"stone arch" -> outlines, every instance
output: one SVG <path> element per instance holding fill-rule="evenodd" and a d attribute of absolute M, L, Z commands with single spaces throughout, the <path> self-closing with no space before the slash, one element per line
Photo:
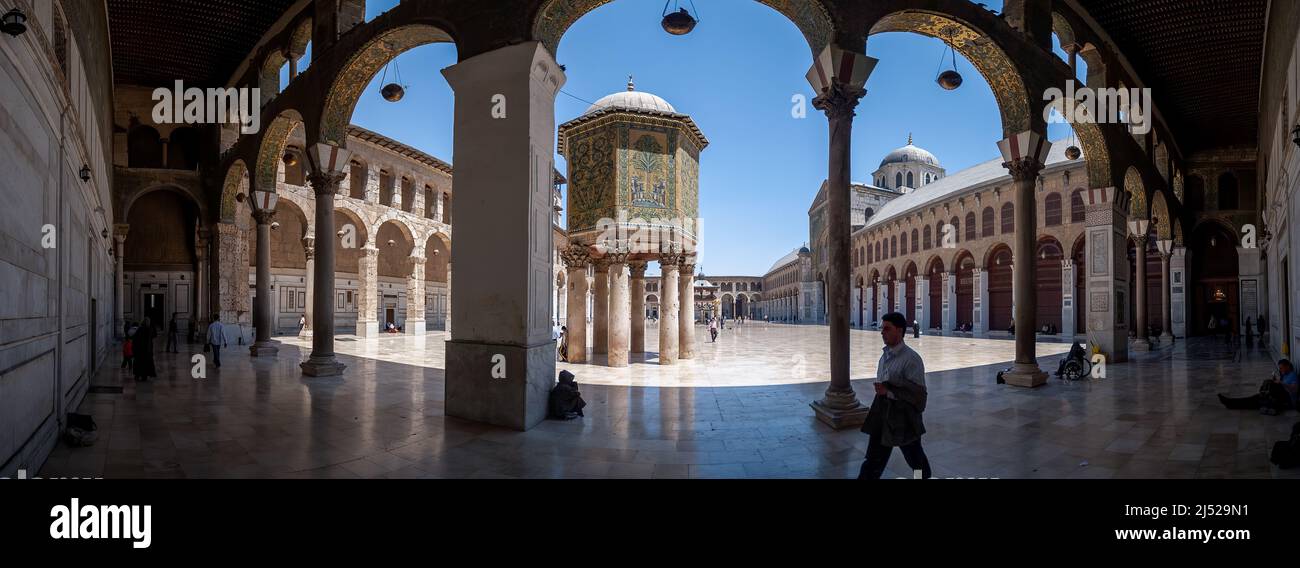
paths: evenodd
<path fill-rule="evenodd" d="M 289 39 L 289 43 L 287 50 L 290 56 L 296 60 L 304 55 L 308 45 L 311 41 L 314 21 L 311 17 L 305 17 L 297 26 L 294 30 Z"/>
<path fill-rule="evenodd" d="M 1124 189 L 1129 195 L 1129 214 L 1130 218 L 1145 219 L 1149 218 L 1149 209 L 1146 189 L 1141 175 L 1134 166 L 1129 166 L 1124 175 Z"/>
<path fill-rule="evenodd" d="M 293 109 L 286 109 L 278 114 L 266 127 L 262 137 L 252 181 L 252 187 L 254 191 L 264 191 L 275 192 L 277 185 L 277 174 L 290 136 L 294 130 L 303 124 L 301 115 Z"/>
<path fill-rule="evenodd" d="M 532 29 L 532 39 L 542 42 L 552 54 L 558 53 L 558 46 L 565 32 L 580 18 L 612 0 L 549 0 L 541 6 L 533 20 Z M 833 18 L 819 0 L 758 0 L 791 20 L 804 36 L 814 56 L 833 41 L 836 31 Z"/>
<path fill-rule="evenodd" d="M 974 300 L 975 294 L 974 271 L 977 267 L 974 255 L 969 250 L 963 249 L 958 251 L 953 260 L 952 271 L 957 281 L 955 285 L 956 289 L 956 314 L 954 318 L 958 327 L 974 326 Z"/>
<path fill-rule="evenodd" d="M 989 85 L 994 94 L 1000 112 L 1004 138 L 1028 130 L 1043 131 L 1046 123 L 1029 95 L 1029 91 L 1018 67 L 995 40 L 976 26 L 957 17 L 951 12 L 982 10 L 981 8 L 963 3 L 948 4 L 948 13 L 907 9 L 887 14 L 870 26 L 867 35 L 888 32 L 910 32 L 946 40 L 971 63 Z"/>
<path fill-rule="evenodd" d="M 407 259 L 411 257 L 416 247 L 417 243 L 409 227 L 401 219 L 381 219 L 374 227 L 375 246 L 378 250 L 377 258 L 378 266 L 377 270 L 378 276 L 394 278 L 408 276 L 411 268 Z"/>
<path fill-rule="evenodd" d="M 1167 240 L 1172 238 L 1172 226 L 1167 204 L 1163 193 L 1156 191 L 1152 198 L 1151 217 L 1152 221 L 1155 227 L 1158 238 L 1162 240 Z"/>
<path fill-rule="evenodd" d="M 275 98 L 281 92 L 280 77 L 280 69 L 287 63 L 288 59 L 283 51 L 278 49 L 272 49 L 266 54 L 259 71 L 259 84 L 262 106 L 264 106 Z"/>
<path fill-rule="evenodd" d="M 448 267 L 450 262 L 451 242 L 449 237 L 442 232 L 434 231 L 425 239 L 424 254 L 426 260 L 425 271 L 426 282 L 448 282 Z M 565 286 L 566 274 L 565 270 L 559 270 L 561 289 Z"/>
<path fill-rule="evenodd" d="M 249 185 L 249 172 L 243 160 L 237 160 L 228 167 L 221 194 L 219 220 L 223 222 L 233 222 L 236 216 L 236 203 L 245 201 L 248 197 Z"/>
<path fill-rule="evenodd" d="M 1043 235 L 1038 240 L 1034 253 L 1036 257 L 1034 279 L 1037 292 L 1035 328 L 1038 329 L 1045 325 L 1049 325 L 1059 330 L 1063 327 L 1063 308 L 1062 303 L 1065 286 L 1074 284 L 1063 282 L 1062 262 L 1065 258 L 1066 252 L 1058 239 L 1051 235 Z"/>
<path fill-rule="evenodd" d="M 207 210 L 207 205 L 201 196 L 198 190 L 183 184 L 175 183 L 163 183 L 149 186 L 131 194 L 123 201 L 120 219 L 127 219 L 132 207 L 138 200 L 147 195 L 159 191 L 167 191 L 179 194 L 193 205 L 198 213 L 201 226 L 203 220 L 208 219 Z"/>
<path fill-rule="evenodd" d="M 166 166 L 163 162 L 161 137 L 157 129 L 147 125 L 139 124 L 130 128 L 127 135 L 128 167 L 133 168 L 162 168 Z"/>
<path fill-rule="evenodd" d="M 1013 249 L 1010 245 L 1002 242 L 994 242 L 985 251 L 982 256 L 984 262 L 982 266 L 986 270 L 995 265 L 995 255 L 1004 250 L 1011 254 Z M 1014 257 L 1012 257 L 1012 261 L 1014 261 Z"/>
<path fill-rule="evenodd" d="M 1058 37 L 1060 43 L 1063 47 L 1067 45 L 1076 45 L 1078 40 L 1073 27 L 1065 16 L 1059 12 L 1053 10 L 1052 15 L 1052 30 Z"/>
<path fill-rule="evenodd" d="M 167 159 L 166 168 L 192 171 L 198 168 L 202 144 L 202 135 L 197 127 L 190 126 L 177 126 L 168 134 Z"/>
<path fill-rule="evenodd" d="M 337 76 L 331 84 L 325 98 L 318 134 L 319 141 L 340 146 L 346 146 L 348 124 L 362 91 L 383 66 L 402 53 L 419 46 L 434 43 L 456 43 L 450 34 L 444 30 L 445 26 L 428 22 L 403 24 L 378 34 L 355 52 L 341 68 Z"/>
<path fill-rule="evenodd" d="M 988 327 L 990 331 L 1008 330 L 1012 322 L 1013 302 L 1013 277 L 1011 264 L 1015 260 L 1011 248 L 1001 242 L 991 247 L 986 256 L 986 267 L 988 295 L 988 303 L 986 310 Z"/>

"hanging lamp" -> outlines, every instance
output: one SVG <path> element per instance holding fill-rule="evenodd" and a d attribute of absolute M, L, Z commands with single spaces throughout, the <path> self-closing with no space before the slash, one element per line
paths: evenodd
<path fill-rule="evenodd" d="M 675 35 L 685 35 L 691 32 L 695 27 L 698 22 L 697 18 L 690 13 L 687 9 L 679 7 L 680 0 L 667 0 L 663 11 L 661 24 L 664 30 L 670 34 Z M 689 0 L 692 10 L 694 10 L 696 15 L 699 13 L 692 0 Z M 671 2 L 675 11 L 669 12 L 668 7 Z"/>
<path fill-rule="evenodd" d="M 395 60 L 389 63 L 394 69 L 396 82 L 385 84 L 381 91 L 381 96 L 389 102 L 398 102 L 404 97 L 405 91 L 405 87 L 402 83 L 400 75 L 400 69 Z M 381 79 L 381 83 L 386 79 L 386 75 L 389 65 L 386 65 Z"/>
<path fill-rule="evenodd" d="M 953 29 L 950 27 L 946 29 L 948 37 L 945 40 L 947 51 L 951 52 L 952 56 L 952 69 L 941 72 L 936 79 L 936 83 L 945 90 L 954 90 L 960 87 L 963 82 L 962 76 L 956 71 L 955 48 L 952 43 Z M 943 58 L 941 54 L 940 66 L 942 66 Z"/>
<path fill-rule="evenodd" d="M 1077 160 L 1081 155 L 1081 150 L 1075 143 L 1074 133 L 1072 128 L 1070 136 L 1070 144 L 1065 150 L 1065 156 L 1070 160 Z"/>

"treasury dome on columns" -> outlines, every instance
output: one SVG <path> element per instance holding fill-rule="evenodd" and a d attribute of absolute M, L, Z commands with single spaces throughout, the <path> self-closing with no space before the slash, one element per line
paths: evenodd
<path fill-rule="evenodd" d="M 693 253 L 698 245 L 699 193 L 699 156 L 709 142 L 689 115 L 678 112 L 667 100 L 648 92 L 637 90 L 630 75 L 626 89 L 600 98 L 580 116 L 558 127 L 558 153 L 566 158 L 569 178 L 567 225 L 570 245 L 586 247 L 598 257 L 608 250 L 626 250 L 633 260 L 657 260 L 660 252 Z"/>

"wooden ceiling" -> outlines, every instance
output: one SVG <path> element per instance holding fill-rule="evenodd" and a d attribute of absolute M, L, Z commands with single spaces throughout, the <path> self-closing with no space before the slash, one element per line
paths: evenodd
<path fill-rule="evenodd" d="M 294 0 L 107 0 L 115 83 L 153 87 L 170 86 L 178 79 L 190 86 L 221 86 L 247 57 L 264 34 L 294 2 Z"/>
<path fill-rule="evenodd" d="M 1170 125 L 1185 152 L 1230 146 L 1254 146 L 1257 142 L 1257 117 L 1267 0 L 1078 0 L 1081 4 L 1106 31 L 1151 91 L 1154 102 Z"/>

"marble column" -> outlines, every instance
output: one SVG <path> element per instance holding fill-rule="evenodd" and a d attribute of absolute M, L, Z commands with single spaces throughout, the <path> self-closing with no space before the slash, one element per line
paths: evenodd
<path fill-rule="evenodd" d="M 279 350 L 271 339 L 273 332 L 273 319 L 271 311 L 271 264 L 270 239 L 271 225 L 275 212 L 273 208 L 269 210 L 254 210 L 253 215 L 256 222 L 256 272 L 255 281 L 256 289 L 255 322 L 256 336 L 255 343 L 249 347 L 250 355 L 255 357 L 267 355 L 274 356 Z"/>
<path fill-rule="evenodd" d="M 1134 232 L 1131 236 L 1135 245 L 1135 274 L 1134 278 L 1135 314 L 1134 322 L 1136 335 L 1130 346 L 1130 350 L 1137 351 L 1149 351 L 1151 347 L 1147 322 L 1146 252 L 1146 247 L 1148 239 L 1147 230 L 1147 220 L 1129 221 L 1131 233 L 1135 227 L 1140 232 Z"/>
<path fill-rule="evenodd" d="M 972 272 L 974 292 L 973 299 L 973 321 L 972 330 L 975 337 L 986 337 L 989 331 L 989 324 L 987 311 L 989 302 L 988 283 L 988 278 L 982 267 L 973 267 Z"/>
<path fill-rule="evenodd" d="M 942 276 L 943 295 L 942 306 L 943 311 L 941 324 L 943 334 L 948 335 L 955 331 L 956 327 L 957 303 L 956 297 L 957 285 L 957 276 L 955 272 L 944 272 Z"/>
<path fill-rule="evenodd" d="M 1128 193 L 1114 187 L 1088 189 L 1085 193 L 1086 204 L 1086 244 L 1087 250 L 1085 271 L 1087 300 L 1086 305 L 1087 338 L 1090 348 L 1099 349 L 1108 364 L 1127 361 L 1129 349 L 1127 311 L 1128 273 L 1126 257 Z"/>
<path fill-rule="evenodd" d="M 349 152 L 342 148 L 332 147 L 327 144 L 317 144 L 311 149 L 312 171 L 308 178 L 316 195 L 316 228 L 324 238 L 318 239 L 312 254 L 311 283 L 307 292 L 312 334 L 312 354 L 299 366 L 308 377 L 338 377 L 347 367 L 334 356 L 334 280 L 335 246 L 338 242 L 338 235 L 330 234 L 334 229 L 334 200 L 343 182 L 343 170 L 347 168 Z"/>
<path fill-rule="evenodd" d="M 305 340 L 311 339 L 313 335 L 315 280 L 315 258 L 314 237 L 309 235 L 302 239 L 306 259 L 305 272 L 306 302 L 303 315 L 305 322 L 299 333 L 299 338 Z"/>
<path fill-rule="evenodd" d="M 551 201 L 554 175 L 555 97 L 566 79 L 561 68 L 541 42 L 527 41 L 468 56 L 442 72 L 456 94 L 454 116 L 455 190 L 473 199 L 452 199 L 450 219 L 455 221 L 457 244 L 451 249 L 452 262 L 459 268 L 449 287 L 457 299 L 450 305 L 454 335 L 446 347 L 446 415 L 525 431 L 546 418 L 548 396 L 556 377 L 555 345 L 550 317 L 553 241 Z"/>
<path fill-rule="evenodd" d="M 631 307 L 627 259 L 628 253 L 620 251 L 607 254 L 608 270 L 609 299 L 607 316 L 608 320 L 608 332 L 607 347 L 608 351 L 607 364 L 611 367 L 628 367 L 631 329 Z"/>
<path fill-rule="evenodd" d="M 850 325 L 854 327 L 861 327 L 861 321 L 863 288 L 859 286 L 853 286 L 852 291 L 850 318 Z"/>
<path fill-rule="evenodd" d="M 425 313 L 425 267 L 426 257 L 413 255 L 406 260 L 410 265 L 410 274 L 407 281 L 407 291 L 406 314 L 403 330 L 404 335 L 424 336 L 426 332 Z"/>
<path fill-rule="evenodd" d="M 926 331 L 930 331 L 929 279 L 919 274 L 916 280 L 916 305 L 914 311 L 918 323 L 921 329 Z"/>
<path fill-rule="evenodd" d="M 372 242 L 367 242 L 361 250 L 362 254 L 359 260 L 359 271 L 356 326 L 355 332 L 358 337 L 367 338 L 377 338 L 380 331 L 378 320 L 378 250 Z"/>
<path fill-rule="evenodd" d="M 630 302 L 631 308 L 630 353 L 645 353 L 645 335 L 646 315 L 645 300 L 646 296 L 645 277 L 647 266 L 646 261 L 629 261 L 631 296 Z"/>
<path fill-rule="evenodd" d="M 125 322 L 125 309 L 128 296 L 125 289 L 124 278 L 124 245 L 130 226 L 126 224 L 115 224 L 113 233 L 115 262 L 115 315 L 114 336 L 124 340 L 123 330 Z"/>
<path fill-rule="evenodd" d="M 1163 240 L 1158 243 L 1161 260 L 1161 277 L 1162 333 L 1160 337 L 1162 343 L 1170 344 L 1174 338 L 1172 331 L 1171 304 L 1171 285 L 1170 275 L 1173 244 L 1172 240 Z"/>
<path fill-rule="evenodd" d="M 588 294 L 587 267 L 591 259 L 585 245 L 572 244 L 561 253 L 567 270 L 566 335 L 568 363 L 587 363 L 587 337 L 586 298 Z"/>
<path fill-rule="evenodd" d="M 892 310 L 906 316 L 906 287 L 906 280 L 897 280 L 895 283 L 895 294 L 894 303 Z M 906 323 L 910 326 L 910 321 Z"/>
<path fill-rule="evenodd" d="M 594 260 L 593 305 L 593 354 L 607 354 L 608 350 L 609 304 L 609 261 L 603 257 Z"/>
<path fill-rule="evenodd" d="M 680 313 L 679 296 L 679 269 L 683 255 L 676 252 L 661 253 L 659 260 L 661 272 L 661 286 L 659 336 L 659 361 L 661 365 L 671 365 L 677 363 L 679 352 L 679 320 Z"/>
<path fill-rule="evenodd" d="M 1037 157 L 1027 156 L 1003 162 L 1012 175 L 1014 196 L 1014 219 L 1015 225 L 1013 255 L 1013 307 L 1015 331 L 1015 361 L 1010 372 L 1003 374 L 1007 384 L 1022 387 L 1037 387 L 1047 383 L 1047 374 L 1039 366 L 1036 359 L 1036 334 L 1037 288 L 1034 284 L 1036 269 L 1037 217 L 1035 195 L 1038 174 L 1044 165 Z"/>
<path fill-rule="evenodd" d="M 829 140 L 827 188 L 827 231 L 828 265 L 825 289 L 829 330 L 830 383 L 822 399 L 810 403 L 817 418 L 831 427 L 837 429 L 860 425 L 865 419 L 868 408 L 859 401 L 850 382 L 850 329 L 848 319 L 849 290 L 851 283 L 851 188 L 851 130 L 856 107 L 865 93 L 864 85 L 874 62 L 864 54 L 840 51 L 837 58 L 836 48 L 828 47 L 824 57 L 819 59 L 809 77 L 820 77 L 812 83 L 821 92 L 813 101 L 813 106 L 826 114 L 829 124 Z M 822 62 L 837 61 L 835 68 L 823 67 Z M 847 71 L 850 76 L 842 76 Z"/>
<path fill-rule="evenodd" d="M 678 297 L 680 309 L 680 314 L 678 319 L 679 331 L 678 335 L 679 343 L 678 359 L 693 359 L 695 354 L 695 309 L 694 286 L 695 255 L 688 255 L 683 258 L 679 273 L 679 290 Z M 733 318 L 736 316 L 733 306 Z"/>

